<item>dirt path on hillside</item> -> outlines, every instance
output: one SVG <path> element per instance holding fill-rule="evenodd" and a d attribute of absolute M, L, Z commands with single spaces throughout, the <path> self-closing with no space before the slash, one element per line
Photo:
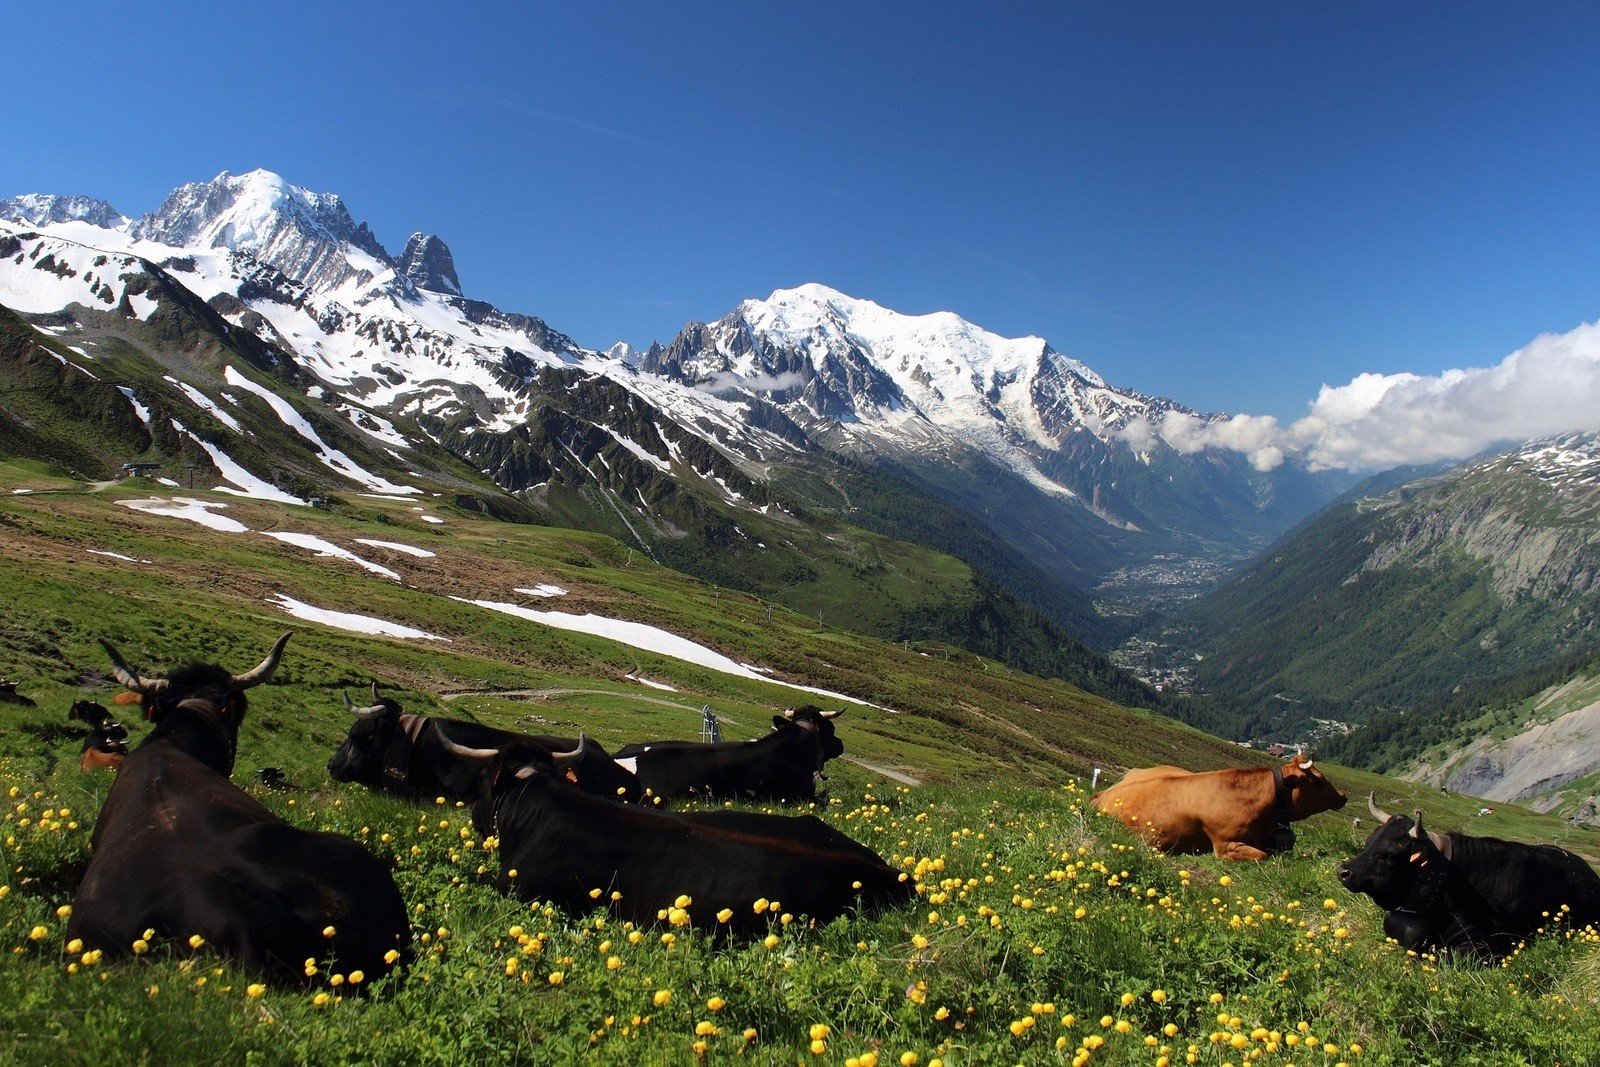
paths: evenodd
<path fill-rule="evenodd" d="M 598 689 L 560 688 L 508 690 L 481 689 L 441 692 L 440 699 L 449 701 L 469 696 L 494 696 L 517 700 L 543 700 L 552 697 L 571 695 L 595 695 L 616 697 L 700 713 L 700 707 L 649 695 Z M 908 786 L 919 786 L 923 784 L 922 779 L 849 755 L 843 755 L 841 759 L 881 776 Z M 737 720 L 719 713 L 718 719 L 736 726 L 741 725 Z"/>
<path fill-rule="evenodd" d="M 516 700 L 542 700 L 557 696 L 574 695 L 594 695 L 609 696 L 691 711 L 699 714 L 702 707 L 648 695 L 611 690 L 568 688 L 552 688 L 548 689 L 474 689 L 443 692 L 439 694 L 441 699 L 447 701 L 469 696 L 495 696 Z M 738 723 L 719 714 L 719 720 Z"/>

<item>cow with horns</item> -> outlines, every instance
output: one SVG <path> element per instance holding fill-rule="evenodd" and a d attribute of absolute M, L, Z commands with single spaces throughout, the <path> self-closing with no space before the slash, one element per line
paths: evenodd
<path fill-rule="evenodd" d="M 79 720 L 89 728 L 83 740 L 80 757 L 80 769 L 85 772 L 102 769 L 117 770 L 128 753 L 127 740 L 129 735 L 126 727 L 112 718 L 108 709 L 96 701 L 80 700 L 72 705 L 68 715 L 69 720 Z"/>
<path fill-rule="evenodd" d="M 478 833 L 498 837 L 502 888 L 523 900 L 549 901 L 574 916 L 604 905 L 620 918 L 640 924 L 691 919 L 721 934 L 747 935 L 763 931 L 779 909 L 825 923 L 853 909 L 873 910 L 903 904 L 916 894 L 912 880 L 873 852 L 813 816 L 785 816 L 732 811 L 676 812 L 612 804 L 576 789 L 565 778 L 564 769 L 581 759 L 581 753 L 552 753 L 528 746 L 475 750 L 445 742 L 459 758 L 485 766 L 472 816 Z"/>
<path fill-rule="evenodd" d="M 1370 896 L 1385 913 L 1384 932 L 1408 949 L 1456 954 L 1479 960 L 1503 958 L 1543 927 L 1555 924 L 1575 928 L 1600 924 L 1600 877 L 1583 859 L 1552 845 L 1530 845 L 1451 832 L 1442 835 L 1425 830 L 1420 810 L 1411 818 L 1382 811 L 1369 793 L 1369 810 L 1378 824 L 1361 852 L 1337 868 L 1337 876 L 1346 889 Z"/>
<path fill-rule="evenodd" d="M 1348 798 L 1315 767 L 1312 759 L 1302 754 L 1271 768 L 1238 768 L 1196 773 L 1169 766 L 1130 770 L 1122 780 L 1092 797 L 1092 804 L 1101 812 L 1117 818 L 1152 845 L 1168 853 L 1199 854 L 1209 852 L 1228 860 L 1258 860 L 1292 847 L 1295 838 L 1290 823 L 1327 810 L 1343 808 Z"/>
<path fill-rule="evenodd" d="M 501 747 L 518 743 L 536 746 L 552 753 L 577 751 L 582 758 L 568 763 L 567 771 L 584 791 L 632 804 L 641 801 L 644 792 L 632 772 L 616 764 L 598 744 L 540 735 L 526 735 L 469 722 L 405 714 L 397 701 L 381 696 L 374 681 L 371 706 L 357 706 L 345 695 L 345 708 L 356 717 L 344 742 L 327 763 L 330 776 L 337 781 L 353 782 L 411 797 L 469 800 L 477 796 L 480 767 L 454 757 L 444 743 L 446 731 L 451 741 L 474 748 Z"/>
<path fill-rule="evenodd" d="M 293 828 L 231 782 L 240 725 L 247 711 L 246 690 L 265 683 L 277 668 L 289 634 L 284 634 L 258 666 L 238 676 L 212 664 L 192 663 L 163 678 L 141 678 L 104 639 L 118 681 L 136 696 L 155 728 L 127 757 L 100 813 L 92 839 L 92 857 L 72 905 L 66 936 L 111 955 L 126 954 L 138 940 L 152 936 L 206 944 L 279 982 L 305 981 L 307 960 L 329 961 L 336 971 L 377 978 L 409 954 L 410 930 L 406 910 L 388 867 L 347 836 Z"/>
<path fill-rule="evenodd" d="M 616 760 L 637 775 L 642 786 L 653 795 L 668 798 L 693 796 L 806 802 L 817 798 L 816 783 L 826 778 L 823 772 L 826 762 L 843 754 L 844 744 L 837 738 L 833 722 L 844 710 L 826 711 L 809 704 L 773 716 L 773 730 L 761 738 L 740 742 L 707 743 L 684 741 L 661 741 L 628 745 L 616 753 Z"/>

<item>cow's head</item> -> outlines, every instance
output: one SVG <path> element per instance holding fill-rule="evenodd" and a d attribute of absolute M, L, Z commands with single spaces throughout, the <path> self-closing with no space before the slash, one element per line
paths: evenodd
<path fill-rule="evenodd" d="M 283 650 L 291 636 L 291 632 L 281 636 L 264 659 L 252 669 L 242 674 L 234 674 L 219 665 L 195 662 L 176 670 L 166 677 L 143 678 L 129 666 L 110 642 L 102 638 L 100 643 L 112 661 L 114 676 L 137 700 L 148 720 L 161 724 L 171 715 L 179 713 L 206 721 L 218 730 L 227 746 L 225 766 L 217 768 L 224 773 L 231 773 L 238 731 L 248 706 L 244 691 L 269 680 L 278 667 Z"/>
<path fill-rule="evenodd" d="M 392 699 L 379 696 L 377 682 L 371 685 L 372 705 L 356 706 L 345 693 L 344 706 L 355 718 L 345 739 L 327 764 L 330 776 L 336 781 L 357 783 L 376 789 L 382 786 L 384 779 L 385 755 L 400 726 L 401 705 Z"/>
<path fill-rule="evenodd" d="M 1361 852 L 1338 867 L 1335 873 L 1346 889 L 1370 896 L 1379 907 L 1387 911 L 1402 909 L 1415 902 L 1421 879 L 1427 874 L 1434 873 L 1434 865 L 1444 862 L 1442 850 L 1444 843 L 1442 836 L 1425 831 L 1420 810 L 1414 819 L 1401 815 L 1392 816 L 1376 807 L 1374 795 L 1369 794 L 1369 809 L 1379 825 L 1369 836 Z"/>
<path fill-rule="evenodd" d="M 1284 785 L 1289 794 L 1289 809 L 1293 820 L 1300 820 L 1324 811 L 1341 809 L 1347 803 L 1348 797 L 1325 777 L 1309 756 L 1296 755 L 1280 768 Z"/>
<path fill-rule="evenodd" d="M 473 824 L 476 831 L 485 838 L 499 833 L 497 814 L 502 800 L 510 791 L 529 786 L 544 789 L 576 789 L 577 767 L 587 759 L 609 759 L 601 746 L 580 736 L 578 748 L 568 752 L 552 753 L 536 745 L 518 741 L 500 748 L 475 748 L 456 744 L 441 730 L 439 736 L 443 748 L 458 760 L 483 767 L 479 795 L 473 806 Z"/>
<path fill-rule="evenodd" d="M 819 770 L 825 761 L 841 756 L 844 750 L 843 743 L 837 738 L 833 723 L 834 719 L 843 714 L 844 709 L 825 711 L 813 705 L 804 705 L 798 708 L 786 709 L 782 715 L 773 717 L 774 729 L 799 729 L 813 732 L 817 737 L 820 748 Z"/>

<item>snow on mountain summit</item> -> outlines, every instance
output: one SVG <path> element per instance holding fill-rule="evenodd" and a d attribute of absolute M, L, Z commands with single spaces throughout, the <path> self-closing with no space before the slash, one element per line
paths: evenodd
<path fill-rule="evenodd" d="M 1104 438 L 1136 418 L 1178 406 L 1171 402 L 1113 388 L 1087 365 L 1058 353 L 1041 337 L 1006 338 L 946 310 L 920 315 L 904 314 L 815 282 L 776 291 L 765 300 L 745 300 L 729 315 L 708 326 L 691 326 L 672 346 L 647 360 L 647 368 L 692 382 L 743 383 L 815 418 L 834 419 L 850 431 L 869 432 L 874 426 L 918 432 L 914 423 L 1046 448 L 1058 447 L 1065 435 L 1084 429 Z"/>
<path fill-rule="evenodd" d="M 119 213 L 107 201 L 81 195 L 23 194 L 0 202 L 0 219 L 17 221 L 36 226 L 70 222 L 86 222 L 98 227 L 113 229 L 126 226 L 130 221 Z"/>
<path fill-rule="evenodd" d="M 132 227 L 133 236 L 177 247 L 226 248 L 251 256 L 314 289 L 331 290 L 351 281 L 365 285 L 392 267 L 390 259 L 365 223 L 356 224 L 338 194 L 314 192 L 294 185 L 270 171 L 259 169 L 237 176 L 224 171 L 211 181 L 186 183 L 171 193 L 159 209 L 143 217 Z"/>

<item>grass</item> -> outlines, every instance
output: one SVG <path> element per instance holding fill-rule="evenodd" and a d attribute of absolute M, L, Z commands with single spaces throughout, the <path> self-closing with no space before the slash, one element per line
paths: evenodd
<path fill-rule="evenodd" d="M 321 973 L 303 990 L 252 990 L 253 977 L 179 943 L 111 964 L 63 952 L 57 909 L 69 899 L 84 858 L 89 813 L 103 788 L 74 773 L 39 781 L 8 767 L 0 787 L 17 790 L 0 821 L 10 878 L 0 918 L 0 996 L 9 1007 L 0 1052 L 13 1062 L 186 1061 L 445 1063 L 492 1056 L 527 1062 L 681 1063 L 695 1060 L 697 1041 L 710 1061 L 846 1063 L 872 1053 L 888 1064 L 911 1052 L 923 1063 L 1060 1063 L 1087 1049 L 1092 1063 L 1155 1065 L 1164 1050 L 1170 1062 L 1239 1063 L 1253 1050 L 1266 1062 L 1410 1064 L 1592 1063 L 1600 1051 L 1594 945 L 1559 936 L 1540 941 L 1499 969 L 1443 967 L 1386 943 L 1372 905 L 1334 887 L 1330 868 L 1359 844 L 1345 819 L 1324 815 L 1307 826 L 1293 855 L 1256 866 L 1156 855 L 1129 839 L 1118 824 L 1093 814 L 1077 787 L 880 787 L 849 768 L 839 774 L 823 817 L 907 868 L 922 889 L 915 905 L 877 918 L 847 917 L 819 930 L 775 916 L 769 938 L 720 949 L 692 929 L 631 929 L 597 914 L 574 917 L 504 899 L 489 883 L 497 863 L 472 836 L 464 809 L 399 803 L 346 786 L 262 797 L 292 822 L 354 834 L 392 862 L 413 916 L 421 959 L 403 981 L 386 980 L 364 998 Z"/>
<path fill-rule="evenodd" d="M 1583 938 L 1544 938 L 1497 969 L 1443 967 L 1385 943 L 1377 910 L 1338 888 L 1331 869 L 1362 842 L 1348 810 L 1309 821 L 1293 853 L 1256 866 L 1154 855 L 1089 808 L 1079 783 L 1091 768 L 1174 762 L 1201 769 L 1256 758 L 1184 727 L 953 650 L 877 643 L 784 611 L 653 566 L 601 536 L 498 525 L 428 502 L 444 526 L 422 524 L 406 505 L 370 500 L 335 515 L 219 497 L 251 529 L 301 529 L 349 547 L 362 535 L 436 550 L 435 559 L 382 556 L 403 584 L 253 534 L 228 535 L 118 507 L 116 490 L 0 495 L 7 614 L 0 626 L 0 666 L 37 705 L 0 705 L 0 1057 L 10 1062 L 450 1063 L 493 1058 L 535 1063 L 817 1062 L 1117 1064 L 1287 1062 L 1302 1064 L 1584 1064 L 1600 1060 L 1600 954 Z M 599 914 L 573 917 L 509 901 L 491 885 L 498 863 L 457 807 L 409 804 L 328 783 L 323 765 L 347 727 L 338 692 L 377 679 L 412 709 L 556 731 L 585 730 L 606 743 L 698 732 L 700 705 L 712 704 L 732 738 L 760 735 L 774 710 L 809 697 L 775 682 L 752 681 L 464 605 L 448 597 L 500 598 L 543 581 L 572 591 L 554 606 L 658 624 L 790 679 L 853 695 L 839 729 L 849 755 L 923 780 L 912 789 L 850 762 L 833 763 L 822 817 L 904 867 L 921 889 L 915 905 L 876 918 L 848 917 L 821 929 L 775 917 L 770 939 L 720 948 L 694 929 L 629 930 Z M 322 973 L 304 990 L 253 990 L 254 978 L 182 943 L 109 964 L 66 953 L 61 934 L 108 778 L 80 775 L 64 712 L 74 697 L 111 692 L 95 636 L 110 636 L 137 667 L 160 667 L 190 654 L 247 667 L 284 628 L 298 631 L 274 683 L 253 692 L 235 780 L 251 784 L 257 766 L 281 766 L 300 790 L 258 795 L 292 823 L 350 833 L 392 863 L 412 914 L 421 959 L 408 975 L 357 997 Z M 1474 802 L 1341 767 L 1329 773 L 1357 799 L 1372 787 L 1389 811 L 1425 806 L 1430 825 L 1540 841 L 1569 831 L 1561 822 L 1503 804 L 1481 821 Z M 450 638 L 449 643 L 389 641 L 289 620 L 264 601 L 279 591 L 316 604 L 400 621 Z M 1572 830 L 1568 847 L 1600 855 L 1600 834 Z M 92 547 L 152 561 L 134 564 L 88 553 Z M 639 671 L 675 693 L 628 681 Z M 21 486 L 38 471 L 3 468 Z"/>

